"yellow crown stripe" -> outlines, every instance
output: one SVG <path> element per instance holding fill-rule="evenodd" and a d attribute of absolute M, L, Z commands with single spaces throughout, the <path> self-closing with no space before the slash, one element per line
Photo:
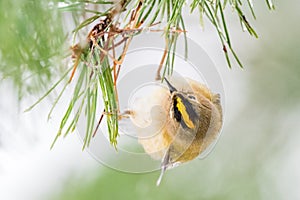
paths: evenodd
<path fill-rule="evenodd" d="M 183 103 L 181 98 L 177 96 L 176 98 L 177 102 L 177 105 L 176 105 L 181 114 L 185 124 L 191 129 L 195 128 L 195 126 L 193 122 L 191 120 L 188 113 L 187 113 L 185 105 Z"/>

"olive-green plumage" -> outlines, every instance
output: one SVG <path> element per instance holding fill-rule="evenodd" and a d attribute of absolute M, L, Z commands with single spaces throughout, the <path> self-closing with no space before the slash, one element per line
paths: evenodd
<path fill-rule="evenodd" d="M 154 105 L 159 107 L 159 109 L 154 109 L 151 113 L 151 122 L 152 126 L 148 126 L 143 128 L 138 131 L 139 141 L 143 146 L 146 152 L 153 158 L 162 160 L 162 171 L 175 165 L 176 164 L 186 162 L 192 160 L 208 149 L 210 145 L 214 144 L 219 135 L 222 124 L 222 111 L 219 94 L 214 94 L 204 85 L 196 81 L 189 79 L 170 79 L 171 83 L 166 80 L 168 87 L 161 88 L 155 91 L 147 100 L 148 106 Z M 142 109 L 136 109 L 133 113 L 132 118 L 135 123 L 142 125 L 146 115 Z M 146 132 L 148 137 L 144 137 Z"/>

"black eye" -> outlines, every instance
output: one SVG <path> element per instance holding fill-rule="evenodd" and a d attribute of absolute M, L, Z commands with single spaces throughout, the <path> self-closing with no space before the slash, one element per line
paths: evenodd
<path fill-rule="evenodd" d="M 194 100 L 196 100 L 195 96 L 191 95 L 188 95 L 188 98 Z"/>

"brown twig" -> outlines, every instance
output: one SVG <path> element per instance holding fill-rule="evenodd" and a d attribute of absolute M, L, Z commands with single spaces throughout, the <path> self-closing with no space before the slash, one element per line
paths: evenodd
<path fill-rule="evenodd" d="M 106 50 L 101 48 L 95 40 L 95 38 L 90 38 L 94 40 L 93 43 L 94 45 L 102 51 L 103 51 L 104 55 L 108 55 L 113 61 L 114 84 L 114 86 L 115 92 L 118 103 L 118 99 L 116 83 L 121 67 L 122 62 L 123 63 L 125 56 L 129 47 L 129 45 L 132 39 L 132 37 L 125 38 L 125 37 L 120 41 L 122 42 L 124 39 L 124 45 L 123 52 L 122 52 L 120 60 L 116 60 L 115 57 L 115 46 L 113 41 L 112 44 L 112 48 L 113 54 L 112 56 L 107 52 L 111 49 L 107 48 Z M 140 1 L 137 7 L 132 13 L 131 19 L 129 23 L 129 25 L 125 30 L 136 28 L 138 28 L 136 25 L 138 17 L 138 12 L 139 14 L 142 5 L 142 1 Z M 103 118 L 105 113 L 105 110 L 104 110 L 101 115 L 99 120 L 92 137 L 94 137 L 95 136 Z M 109 39 L 114 36 L 108 35 L 108 37 Z M 122 43 L 118 43 L 118 45 L 122 44 Z M 119 66 L 117 70 L 116 71 L 117 66 Z M 119 115 L 119 111 L 118 109 L 118 113 Z"/>
<path fill-rule="evenodd" d="M 168 42 L 166 38 L 166 44 L 164 52 L 158 68 L 156 74 L 156 80 L 161 80 L 161 76 L 160 73 L 165 61 L 166 56 L 168 51 Z"/>
<path fill-rule="evenodd" d="M 93 137 L 95 137 L 96 134 L 103 119 L 105 113 L 105 109 L 104 109 L 99 119 L 96 127 L 92 136 Z"/>

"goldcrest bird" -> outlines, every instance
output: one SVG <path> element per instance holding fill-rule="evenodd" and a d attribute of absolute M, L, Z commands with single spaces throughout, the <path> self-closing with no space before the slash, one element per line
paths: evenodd
<path fill-rule="evenodd" d="M 219 135 L 222 124 L 222 109 L 220 101 L 220 95 L 212 93 L 205 85 L 191 79 L 185 78 L 173 78 L 168 80 L 164 79 L 168 87 L 160 87 L 144 98 L 138 100 L 132 107 L 130 117 L 137 128 L 137 134 L 139 141 L 142 145 L 146 153 L 150 155 L 153 159 L 157 159 L 161 160 L 161 174 L 156 184 L 159 185 L 165 170 L 173 167 L 179 164 L 193 160 L 207 149 L 210 145 L 214 143 Z"/>

